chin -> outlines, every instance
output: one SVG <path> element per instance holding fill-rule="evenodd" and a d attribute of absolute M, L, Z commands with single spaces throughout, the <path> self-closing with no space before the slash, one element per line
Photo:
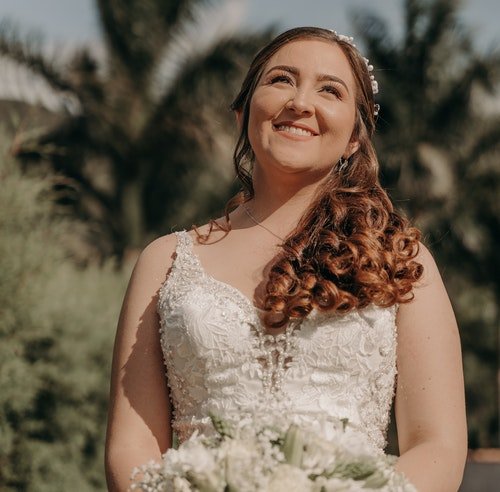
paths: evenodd
<path fill-rule="evenodd" d="M 276 162 L 274 166 L 279 169 L 284 173 L 292 175 L 293 174 L 315 174 L 324 175 L 330 173 L 331 166 L 325 167 L 311 165 L 311 161 L 303 162 L 305 161 L 287 160 Z"/>

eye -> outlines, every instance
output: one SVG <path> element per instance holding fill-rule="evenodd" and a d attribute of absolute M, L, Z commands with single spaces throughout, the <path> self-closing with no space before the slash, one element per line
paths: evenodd
<path fill-rule="evenodd" d="M 332 85 L 326 85 L 321 88 L 322 93 L 323 92 L 325 92 L 331 94 L 340 99 L 342 98 L 342 94 L 341 92 L 336 86 Z"/>
<path fill-rule="evenodd" d="M 285 83 L 290 84 L 293 82 L 290 76 L 286 74 L 278 74 L 276 75 L 275 75 L 270 78 L 270 82 L 271 84 L 280 83 Z"/>

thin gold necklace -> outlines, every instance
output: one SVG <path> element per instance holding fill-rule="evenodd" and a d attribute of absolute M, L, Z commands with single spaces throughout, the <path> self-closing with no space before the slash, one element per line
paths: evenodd
<path fill-rule="evenodd" d="M 248 216 L 254 223 L 262 228 L 281 241 L 282 243 L 285 242 L 283 238 L 275 233 L 255 218 L 248 208 L 244 205 L 243 204 L 243 208 L 245 212 Z"/>

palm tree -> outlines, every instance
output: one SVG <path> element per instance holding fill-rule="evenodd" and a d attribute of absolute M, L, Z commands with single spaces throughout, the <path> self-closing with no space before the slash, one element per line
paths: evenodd
<path fill-rule="evenodd" d="M 471 447 L 498 445 L 498 393 L 488 392 L 478 379 L 487 375 L 491 380 L 491 389 L 495 386 L 500 324 L 500 261 L 497 251 L 500 235 L 498 152 L 500 148 L 500 114 L 487 109 L 496 96 L 500 77 L 500 57 L 498 52 L 476 53 L 472 35 L 458 20 L 459 4 L 456 0 L 404 0 L 404 32 L 401 40 L 394 39 L 386 22 L 374 14 L 360 13 L 353 20 L 367 48 L 368 57 L 376 68 L 376 75 L 381 87 L 381 110 L 376 141 L 383 172 L 383 179 L 398 205 L 402 206 L 423 230 L 425 239 L 437 256 L 456 306 L 464 347 Z"/>
<path fill-rule="evenodd" d="M 72 206 L 79 216 L 90 221 L 88 242 L 96 245 L 101 254 L 113 254 L 121 257 L 126 247 L 140 247 L 152 236 L 169 231 L 172 226 L 185 226 L 209 216 L 221 207 L 227 197 L 232 175 L 229 162 L 232 120 L 228 107 L 245 66 L 258 47 L 270 37 L 271 32 L 224 37 L 196 51 L 186 49 L 186 33 L 199 19 L 198 15 L 206 2 L 202 0 L 132 0 L 126 3 L 115 0 L 96 0 L 101 23 L 105 50 L 105 63 L 101 61 L 84 46 L 74 54 L 69 64 L 62 66 L 42 52 L 40 46 L 23 39 L 5 27 L 0 34 L 0 54 L 31 70 L 72 103 L 73 110 L 64 112 L 57 124 L 28 135 L 18 135 L 12 150 L 26 164 L 41 160 L 49 163 L 59 176 L 55 187 L 60 203 Z M 165 74 L 166 60 L 177 60 Z"/>

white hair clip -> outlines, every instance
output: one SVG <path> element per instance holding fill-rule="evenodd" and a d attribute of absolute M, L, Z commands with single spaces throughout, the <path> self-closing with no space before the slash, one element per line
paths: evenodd
<path fill-rule="evenodd" d="M 378 94 L 379 90 L 378 84 L 373 73 L 374 67 L 370 64 L 368 59 L 363 56 L 362 58 L 366 65 L 369 75 L 371 82 L 372 91 L 373 95 Z M 335 30 L 330 30 L 339 40 L 347 43 L 357 49 L 356 45 L 354 42 L 354 37 L 348 36 L 342 34 L 338 34 Z M 377 116 L 379 112 L 380 108 L 380 104 L 375 104 L 374 111 L 374 115 Z"/>

